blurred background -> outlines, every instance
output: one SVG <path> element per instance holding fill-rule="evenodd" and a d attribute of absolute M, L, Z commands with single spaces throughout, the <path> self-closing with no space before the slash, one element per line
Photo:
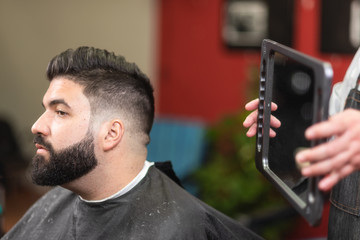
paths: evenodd
<path fill-rule="evenodd" d="M 188 190 L 211 205 L 244 223 L 268 239 L 326 237 L 326 214 L 320 227 L 311 228 L 293 212 L 272 209 L 287 209 L 286 203 L 257 171 L 254 165 L 254 141 L 245 137 L 242 122 L 246 114 L 243 110 L 244 103 L 257 96 L 260 59 L 260 47 L 262 39 L 269 38 L 317 58 L 331 62 L 334 70 L 334 83 L 341 81 L 360 42 L 360 0 L 354 0 L 267 0 L 112 0 L 44 1 L 0 0 L 0 118 L 3 122 L 0 159 L 3 184 L 1 207 L 3 231 L 7 231 L 36 199 L 48 189 L 33 186 L 27 177 L 28 163 L 34 153 L 30 128 L 42 112 L 41 100 L 49 84 L 44 76 L 49 59 L 62 51 L 84 45 L 107 49 L 125 56 L 128 61 L 135 62 L 150 77 L 155 89 L 156 105 L 156 120 L 152 134 L 148 160 L 153 161 L 172 160 L 175 171 Z"/>

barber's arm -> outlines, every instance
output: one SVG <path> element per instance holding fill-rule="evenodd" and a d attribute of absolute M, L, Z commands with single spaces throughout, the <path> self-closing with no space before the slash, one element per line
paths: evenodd
<path fill-rule="evenodd" d="M 360 169 L 360 111 L 352 109 L 348 109 L 340 113 L 334 115 L 326 121 L 316 124 L 307 129 L 305 133 L 306 138 L 310 140 L 315 139 L 320 139 L 333 137 L 332 140 L 321 144 L 315 147 L 301 151 L 296 156 L 296 160 L 302 165 L 307 162 L 307 167 L 302 169 L 302 174 L 305 176 L 324 176 L 319 183 L 319 188 L 324 191 L 328 191 L 339 181 L 353 172 Z"/>
<path fill-rule="evenodd" d="M 254 99 L 245 105 L 245 109 L 248 111 L 252 111 L 247 117 L 244 121 L 243 124 L 244 127 L 249 128 L 246 135 L 249 137 L 251 137 L 255 136 L 257 128 L 257 121 L 258 111 L 257 111 L 259 103 L 259 99 Z M 271 115 L 270 122 L 270 126 L 273 128 L 279 128 L 281 124 L 281 123 L 276 117 L 272 116 Z M 277 107 L 276 103 L 272 103 L 271 106 L 271 111 L 276 111 Z M 270 129 L 270 137 L 274 137 L 276 136 L 276 132 L 272 129 Z"/>

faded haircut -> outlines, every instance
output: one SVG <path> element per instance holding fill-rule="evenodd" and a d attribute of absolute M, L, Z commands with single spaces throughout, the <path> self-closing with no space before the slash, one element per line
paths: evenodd
<path fill-rule="evenodd" d="M 153 89 L 148 77 L 140 70 L 136 64 L 127 62 L 124 57 L 105 50 L 89 47 L 80 47 L 74 50 L 69 49 L 54 57 L 50 62 L 47 69 L 47 77 L 49 81 L 57 77 L 64 77 L 77 83 L 84 86 L 84 94 L 89 100 L 91 107 L 91 114 L 94 119 L 105 111 L 120 113 L 132 127 L 133 133 L 145 133 L 147 137 L 146 144 L 149 142 L 149 135 L 154 119 L 154 102 Z"/>

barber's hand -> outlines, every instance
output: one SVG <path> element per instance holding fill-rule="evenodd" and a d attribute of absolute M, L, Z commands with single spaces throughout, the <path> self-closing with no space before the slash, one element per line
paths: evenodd
<path fill-rule="evenodd" d="M 348 109 L 331 117 L 326 121 L 314 125 L 307 129 L 305 133 L 306 138 L 310 140 L 315 139 L 328 138 L 334 136 L 333 140 L 321 144 L 310 149 L 304 150 L 300 152 L 296 155 L 296 160 L 301 166 L 305 163 L 311 163 L 302 169 L 302 174 L 305 176 L 324 176 L 319 183 L 319 189 L 326 191 L 330 190 L 331 188 L 343 178 L 355 171 L 360 169 L 360 111 L 352 109 Z"/>
<path fill-rule="evenodd" d="M 259 102 L 259 98 L 251 101 L 245 105 L 245 109 L 249 111 L 253 111 L 254 112 L 250 113 L 244 121 L 243 124 L 244 127 L 249 128 L 249 129 L 246 134 L 248 137 L 252 137 L 256 134 L 257 126 L 257 122 L 258 110 L 257 110 Z M 281 126 L 281 122 L 275 117 L 271 115 L 270 122 L 270 126 L 274 128 L 278 128 Z M 269 137 L 274 137 L 276 136 L 276 132 L 272 129 L 270 129 Z M 271 105 L 271 111 L 275 111 L 277 109 L 277 105 L 273 102 Z"/>

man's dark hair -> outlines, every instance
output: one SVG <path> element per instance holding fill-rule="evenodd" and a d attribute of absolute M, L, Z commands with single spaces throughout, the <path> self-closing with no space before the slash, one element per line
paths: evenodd
<path fill-rule="evenodd" d="M 127 62 L 124 57 L 105 50 L 89 47 L 80 47 L 75 50 L 69 49 L 54 57 L 50 62 L 47 69 L 47 77 L 50 81 L 57 77 L 64 77 L 77 83 L 84 86 L 84 95 L 89 99 L 91 106 L 91 113 L 93 117 L 105 110 L 118 111 L 135 127 L 136 131 L 142 132 L 149 135 L 154 119 L 154 102 L 153 89 L 147 76 L 140 70 L 136 64 Z"/>

